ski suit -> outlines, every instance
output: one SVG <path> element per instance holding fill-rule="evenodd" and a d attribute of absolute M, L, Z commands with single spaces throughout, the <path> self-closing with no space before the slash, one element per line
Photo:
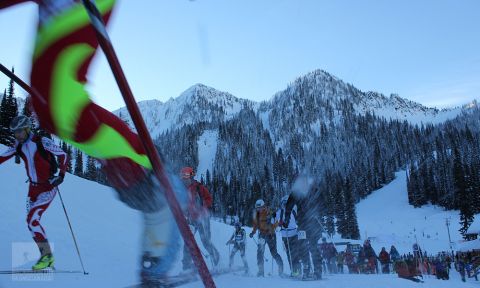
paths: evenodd
<path fill-rule="evenodd" d="M 283 274 L 283 262 L 281 257 L 277 252 L 275 228 L 278 226 L 278 222 L 272 223 L 272 214 L 270 208 L 263 206 L 264 207 L 257 208 L 253 216 L 253 229 L 249 237 L 253 237 L 257 230 L 259 231 L 257 253 L 257 262 L 259 269 L 258 275 L 264 275 L 264 260 L 265 244 L 267 244 L 269 248 L 270 252 L 272 256 L 275 260 L 278 266 L 279 274 Z"/>
<path fill-rule="evenodd" d="M 246 274 L 248 271 L 248 264 L 245 256 L 246 244 L 246 233 L 244 229 L 240 228 L 241 229 L 236 229 L 235 231 L 227 243 L 227 245 L 229 244 L 233 244 L 233 248 L 229 256 L 229 267 L 232 268 L 233 264 L 234 257 L 237 252 L 239 252 L 243 262 Z"/>
<path fill-rule="evenodd" d="M 45 137 L 41 137 L 30 133 L 26 141 L 22 143 L 16 141 L 13 147 L 8 148 L 4 153 L 0 155 L 0 164 L 17 155 L 23 160 L 29 180 L 29 190 L 27 198 L 27 224 L 34 240 L 38 246 L 42 255 L 52 251 L 45 251 L 48 242 L 45 230 L 40 222 L 43 214 L 47 209 L 54 198 L 58 191 L 58 187 L 52 185 L 49 181 L 54 177 L 50 160 L 45 158 L 51 157 L 40 149 L 44 149 L 58 158 L 59 168 L 60 168 L 59 175 L 64 176 L 67 168 L 67 154 L 51 140 Z"/>
<path fill-rule="evenodd" d="M 212 243 L 211 238 L 210 221 L 208 209 L 212 208 L 212 198 L 207 188 L 197 181 L 193 179 L 190 179 L 189 183 L 186 183 L 189 196 L 188 199 L 187 216 L 186 214 L 187 220 L 193 229 L 194 235 L 196 231 L 198 231 L 203 245 L 209 254 L 213 259 L 214 265 L 217 265 L 219 260 L 219 253 Z M 184 270 L 191 268 L 193 264 L 191 256 L 185 244 L 184 246 L 182 263 Z"/>

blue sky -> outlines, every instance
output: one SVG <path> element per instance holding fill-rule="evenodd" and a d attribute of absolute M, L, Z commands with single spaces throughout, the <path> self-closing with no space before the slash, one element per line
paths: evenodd
<path fill-rule="evenodd" d="M 258 101 L 270 99 L 275 93 L 286 88 L 294 79 L 316 69 L 323 69 L 364 91 L 374 90 L 386 94 L 395 93 L 428 106 L 449 107 L 463 104 L 480 97 L 480 1 L 473 0 L 457 1 L 435 0 L 423 1 L 403 0 L 399 1 L 371 0 L 360 1 L 286 0 L 124 0 L 119 2 L 109 29 L 111 37 L 137 100 L 156 99 L 164 101 L 179 94 L 195 83 L 202 83 L 242 98 Z M 14 66 L 21 77 L 28 79 L 32 41 L 35 28 L 37 10 L 35 4 L 24 4 L 0 11 L 0 28 L 2 40 L 0 47 L 0 62 L 7 66 Z M 90 83 L 88 88 L 96 102 L 111 110 L 124 105 L 103 55 L 99 52 L 89 72 Z M 0 88 L 7 87 L 7 79 L 0 75 Z M 19 96 L 25 93 L 17 88 Z"/>

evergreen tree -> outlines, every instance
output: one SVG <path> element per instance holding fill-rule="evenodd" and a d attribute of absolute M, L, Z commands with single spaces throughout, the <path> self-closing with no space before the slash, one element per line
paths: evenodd
<path fill-rule="evenodd" d="M 77 148 L 76 152 L 75 163 L 74 171 L 74 175 L 76 175 L 80 177 L 84 177 L 84 172 L 83 157 L 83 153 L 79 150 Z"/>
<path fill-rule="evenodd" d="M 345 235 L 341 236 L 348 239 L 360 239 L 360 234 L 355 208 L 355 202 L 353 197 L 353 193 L 351 185 L 349 179 L 347 179 L 344 186 L 345 220 L 346 224 Z"/>
<path fill-rule="evenodd" d="M 95 164 L 95 159 L 92 157 L 88 155 L 87 156 L 87 162 L 85 174 L 85 178 L 89 180 L 96 181 L 98 177 L 97 178 L 98 171 L 96 170 L 98 170 Z"/>
<path fill-rule="evenodd" d="M 11 141 L 10 136 L 11 138 L 11 133 L 9 127 L 10 122 L 9 122 L 7 109 L 8 111 L 7 96 L 6 91 L 5 89 L 0 105 L 0 144 L 9 145 L 10 145 Z"/>
<path fill-rule="evenodd" d="M 4 95 L 0 104 L 0 143 L 8 146 L 13 145 L 15 140 L 12 133 L 9 128 L 10 123 L 12 119 L 18 115 L 18 105 L 15 96 L 15 92 L 14 81 L 10 79 L 8 89 L 4 91 Z M 14 70 L 12 67 L 12 73 Z"/>

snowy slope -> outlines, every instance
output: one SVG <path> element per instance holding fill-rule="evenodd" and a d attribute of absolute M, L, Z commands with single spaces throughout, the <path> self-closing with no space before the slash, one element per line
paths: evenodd
<path fill-rule="evenodd" d="M 435 108 L 429 108 L 414 102 L 400 97 L 396 94 L 391 94 L 389 98 L 381 94 L 373 92 L 366 92 L 360 103 L 355 106 L 356 111 L 364 115 L 367 111 L 381 117 L 394 120 L 406 121 L 414 125 L 429 124 L 438 124 L 456 118 L 463 110 L 461 107 L 439 110 Z"/>
<path fill-rule="evenodd" d="M 458 211 L 445 211 L 439 207 L 435 207 L 431 205 L 420 208 L 415 208 L 408 204 L 406 180 L 406 175 L 404 171 L 396 173 L 396 179 L 389 184 L 374 192 L 364 200 L 357 204 L 357 214 L 361 236 L 362 238 L 373 237 L 372 246 L 379 252 L 382 246 L 389 248 L 394 242 L 400 253 L 405 253 L 412 252 L 412 245 L 417 241 L 423 249 L 430 253 L 450 250 L 449 246 L 448 233 L 445 220 L 449 218 L 451 239 L 454 244 L 454 246 L 462 240 L 459 230 L 459 215 Z"/>
<path fill-rule="evenodd" d="M 0 275 L 0 287 L 125 287 L 137 282 L 139 250 L 140 220 L 139 214 L 128 208 L 116 199 L 114 192 L 107 187 L 68 174 L 60 189 L 72 223 L 87 271 L 90 275 L 74 274 L 58 274 L 46 276 L 38 275 L 15 278 L 9 275 Z M 0 212 L 0 252 L 0 269 L 10 269 L 12 265 L 12 254 L 18 258 L 19 253 L 23 261 L 23 267 L 29 267 L 38 256 L 35 247 L 29 246 L 32 242 L 24 220 L 26 188 L 24 167 L 10 161 L 0 166 L 0 179 L 2 183 L 2 199 L 4 204 Z M 378 233 L 378 239 L 387 239 L 381 235 L 390 233 L 385 227 L 389 220 L 396 221 L 388 229 L 396 229 L 399 238 L 408 231 L 394 214 L 375 217 L 377 212 L 385 214 L 388 210 L 405 212 L 407 219 L 416 219 L 427 214 L 432 231 L 444 229 L 438 222 L 442 216 L 440 212 L 429 208 L 417 209 L 419 213 L 410 215 L 413 211 L 402 202 L 398 207 L 383 205 L 388 199 L 392 203 L 406 195 L 402 187 L 401 173 L 393 183 L 378 191 L 358 205 L 359 220 L 363 235 L 366 229 L 371 237 Z M 292 280 L 279 278 L 275 272 L 277 268 L 271 266 L 272 260 L 267 250 L 265 268 L 267 274 L 274 270 L 273 276 L 262 278 L 226 275 L 216 278 L 217 287 L 263 287 L 270 286 L 278 288 L 287 287 L 311 288 L 316 287 L 419 287 L 415 283 L 399 279 L 394 275 L 326 275 L 327 280 L 319 282 L 296 282 Z M 57 268 L 80 270 L 80 266 L 58 196 L 44 216 L 42 222 L 54 246 Z M 225 244 L 233 231 L 233 227 L 212 221 L 212 238 L 221 255 L 221 266 L 227 266 L 229 249 Z M 453 279 L 445 282 L 428 277 L 422 287 L 479 287 L 474 282 L 461 283 L 456 273 L 452 273 Z M 204 142 L 211 145 L 204 145 L 201 151 L 208 156 L 201 158 L 200 167 L 207 167 L 212 154 L 207 153 L 212 147 L 215 133 L 210 131 L 203 135 Z M 246 253 L 251 272 L 256 273 L 256 248 L 254 240 L 248 239 Z M 279 251 L 287 268 L 286 255 L 280 240 L 277 238 Z M 184 287 L 203 287 L 199 281 Z M 445 234 L 439 234 L 438 241 L 446 242 Z M 180 268 L 179 257 L 177 263 L 174 273 L 178 272 Z M 235 265 L 241 264 L 238 254 L 235 259 Z M 390 195 L 391 191 L 397 191 L 399 195 Z M 378 241 L 374 241 L 375 247 L 382 244 Z M 246 227 L 247 233 L 252 230 Z"/>
<path fill-rule="evenodd" d="M 210 172 L 210 176 L 212 176 L 213 168 L 214 161 L 217 148 L 218 132 L 217 130 L 207 130 L 199 137 L 198 144 L 199 165 L 196 170 L 196 177 L 199 181 L 202 176 L 204 180 L 206 177 L 206 171 L 209 170 Z"/>

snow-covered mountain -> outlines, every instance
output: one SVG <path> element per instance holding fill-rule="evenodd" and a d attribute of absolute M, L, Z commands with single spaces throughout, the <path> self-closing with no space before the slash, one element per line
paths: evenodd
<path fill-rule="evenodd" d="M 201 84 L 196 84 L 189 88 L 176 98 L 172 98 L 164 103 L 157 100 L 151 100 L 139 102 L 139 106 L 148 128 L 154 138 L 167 131 L 177 129 L 187 124 L 194 124 L 202 122 L 217 123 L 231 119 L 243 108 L 250 108 L 260 115 L 265 128 L 269 129 L 275 139 L 278 146 L 282 146 L 277 134 L 289 130 L 297 129 L 308 134 L 318 131 L 319 123 L 337 122 L 346 114 L 364 115 L 368 113 L 387 119 L 406 121 L 414 125 L 429 124 L 438 124 L 454 118 L 463 112 L 479 105 L 475 101 L 463 107 L 442 110 L 426 107 L 418 103 L 402 98 L 396 94 L 392 94 L 388 97 L 376 92 L 363 92 L 349 84 L 323 70 L 316 70 L 294 80 L 286 89 L 277 93 L 269 100 L 258 103 L 253 101 L 238 98 L 227 92 L 223 92 Z M 113 112 L 133 127 L 128 111 L 125 107 Z"/>
<path fill-rule="evenodd" d="M 311 115 L 304 115 L 307 119 L 302 119 L 312 122 L 339 119 L 337 118 L 346 112 L 351 112 L 362 115 L 368 113 L 383 117 L 388 120 L 398 120 L 420 125 L 429 123 L 437 124 L 454 118 L 468 107 L 441 110 L 426 107 L 418 103 L 405 99 L 396 94 L 391 94 L 389 98 L 378 92 L 363 92 L 353 86 L 322 70 L 316 70 L 297 79 L 284 90 L 279 92 L 269 101 L 262 103 L 260 111 L 269 115 L 271 123 L 277 123 L 286 114 L 295 117 L 306 108 L 310 108 Z"/>
<path fill-rule="evenodd" d="M 139 102 L 139 107 L 151 134 L 155 138 L 160 134 L 168 130 L 173 130 L 181 127 L 187 124 L 193 124 L 203 122 L 211 122 L 216 123 L 230 119 L 238 113 L 243 108 L 254 108 L 257 104 L 251 101 L 238 98 L 228 93 L 219 91 L 213 88 L 200 84 L 196 84 L 184 91 L 179 97 L 171 99 L 164 103 L 157 100 L 151 100 Z M 126 107 L 113 112 L 127 123 L 130 127 L 134 127 Z"/>

